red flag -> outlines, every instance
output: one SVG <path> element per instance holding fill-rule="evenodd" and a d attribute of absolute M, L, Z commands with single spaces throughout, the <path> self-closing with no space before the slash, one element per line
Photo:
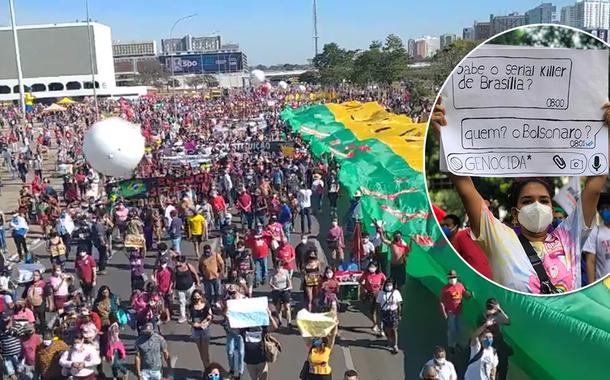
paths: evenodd
<path fill-rule="evenodd" d="M 447 214 L 444 210 L 440 209 L 439 207 L 434 204 L 432 204 L 432 206 L 433 212 L 436 218 L 439 222 L 442 221 Z"/>

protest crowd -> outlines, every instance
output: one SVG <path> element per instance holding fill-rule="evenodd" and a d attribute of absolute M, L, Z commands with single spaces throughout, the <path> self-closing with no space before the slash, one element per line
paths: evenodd
<path fill-rule="evenodd" d="M 309 353 L 293 376 L 303 379 L 359 379 L 355 369 L 336 375 L 328 363 L 336 341 L 340 336 L 340 314 L 353 302 L 371 319 L 370 334 L 386 343 L 388 352 L 398 354 L 398 333 L 403 299 L 400 291 L 406 280 L 405 267 L 410 248 L 399 232 L 385 232 L 382 223 L 361 226 L 360 192 L 345 194 L 337 177 L 339 166 L 332 156 L 312 157 L 305 142 L 281 121 L 279 114 L 285 104 L 294 107 L 322 101 L 378 101 L 392 111 L 423 119 L 430 106 L 426 100 L 413 101 L 407 91 L 352 90 L 345 92 L 270 94 L 256 92 L 231 92 L 217 99 L 194 97 L 142 97 L 136 101 L 99 101 L 101 114 L 118 115 L 139 125 L 146 140 L 146 153 L 132 179 L 120 180 L 99 175 L 84 159 L 82 148 L 84 132 L 97 118 L 91 101 L 69 105 L 64 112 L 48 113 L 39 105 L 22 121 L 15 107 L 0 108 L 0 123 L 4 184 L 13 182 L 20 187 L 17 203 L 0 212 L 1 322 L 0 341 L 4 377 L 12 379 L 69 379 L 128 378 L 131 371 L 139 380 L 172 377 L 172 360 L 163 331 L 167 323 L 188 324 L 201 362 L 201 379 L 273 379 L 273 361 L 292 359 L 274 335 L 300 332 Z M 510 348 L 502 341 L 501 326 L 510 322 L 495 299 L 489 299 L 479 328 L 471 339 L 465 379 L 487 379 L 492 372 L 505 379 Z M 459 318 L 463 301 L 472 296 L 452 270 L 440 295 L 442 315 L 447 319 L 447 346 L 439 346 L 418 375 L 423 379 L 457 379 L 456 367 L 446 358 L 458 358 L 465 346 Z M 211 325 L 222 325 L 227 357 L 210 357 Z M 123 271 L 132 284 L 127 298 L 117 296 L 125 291 L 104 280 L 111 271 Z M 27 246 L 34 239 L 42 241 L 47 254 L 37 254 Z M 129 265 L 123 268 L 112 264 L 117 255 L 126 255 Z M 138 333 L 133 345 L 124 342 L 127 329 Z M 317 220 L 328 230 L 311 231 Z M 340 202 L 349 203 L 347 214 L 339 211 Z M 145 264 L 146 258 L 155 258 L 152 268 Z"/>

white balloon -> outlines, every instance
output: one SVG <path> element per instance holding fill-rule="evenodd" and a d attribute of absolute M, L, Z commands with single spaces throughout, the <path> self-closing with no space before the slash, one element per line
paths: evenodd
<path fill-rule="evenodd" d="M 257 85 L 264 82 L 266 77 L 264 72 L 262 70 L 256 69 L 251 72 L 251 79 L 254 84 Z"/>
<path fill-rule="evenodd" d="M 288 83 L 284 81 L 280 81 L 278 84 L 278 85 L 281 89 L 285 89 L 284 90 L 288 88 Z"/>
<path fill-rule="evenodd" d="M 145 147 L 145 140 L 140 131 L 140 127 L 123 119 L 117 117 L 113 117 L 99 121 L 93 124 L 85 134 L 83 144 L 83 150 L 87 161 L 94 169 L 103 174 L 115 177 L 127 178 L 131 177 L 135 169 L 144 155 Z"/>
<path fill-rule="evenodd" d="M 299 85 L 298 88 L 300 92 L 304 92 L 306 91 L 306 87 L 303 85 Z"/>

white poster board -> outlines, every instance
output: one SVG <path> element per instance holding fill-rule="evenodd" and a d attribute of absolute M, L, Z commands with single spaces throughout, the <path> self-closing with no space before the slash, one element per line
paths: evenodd
<path fill-rule="evenodd" d="M 242 328 L 262 326 L 269 326 L 268 301 L 267 297 L 254 297 L 256 298 L 232 299 L 227 300 L 227 315 L 230 328 Z"/>
<path fill-rule="evenodd" d="M 442 155 L 441 169 L 445 168 L 457 175 L 496 177 L 544 176 L 590 176 L 608 173 L 608 132 L 602 121 L 603 115 L 602 105 L 608 100 L 608 50 L 591 50 L 497 46 L 487 45 L 478 49 L 460 64 L 449 79 L 442 92 L 448 125 L 441 129 Z"/>
<path fill-rule="evenodd" d="M 580 177 L 571 177 L 567 184 L 562 187 L 552 199 L 569 215 L 573 213 L 576 208 L 577 203 L 580 198 L 581 191 L 580 186 Z"/>

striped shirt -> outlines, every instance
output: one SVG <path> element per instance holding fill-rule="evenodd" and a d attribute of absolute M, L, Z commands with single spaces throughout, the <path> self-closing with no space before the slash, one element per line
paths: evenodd
<path fill-rule="evenodd" d="M 17 334 L 10 330 L 1 334 L 0 335 L 0 348 L 2 357 L 6 359 L 10 357 L 15 356 L 21 355 L 22 349 L 21 341 L 17 335 Z"/>

